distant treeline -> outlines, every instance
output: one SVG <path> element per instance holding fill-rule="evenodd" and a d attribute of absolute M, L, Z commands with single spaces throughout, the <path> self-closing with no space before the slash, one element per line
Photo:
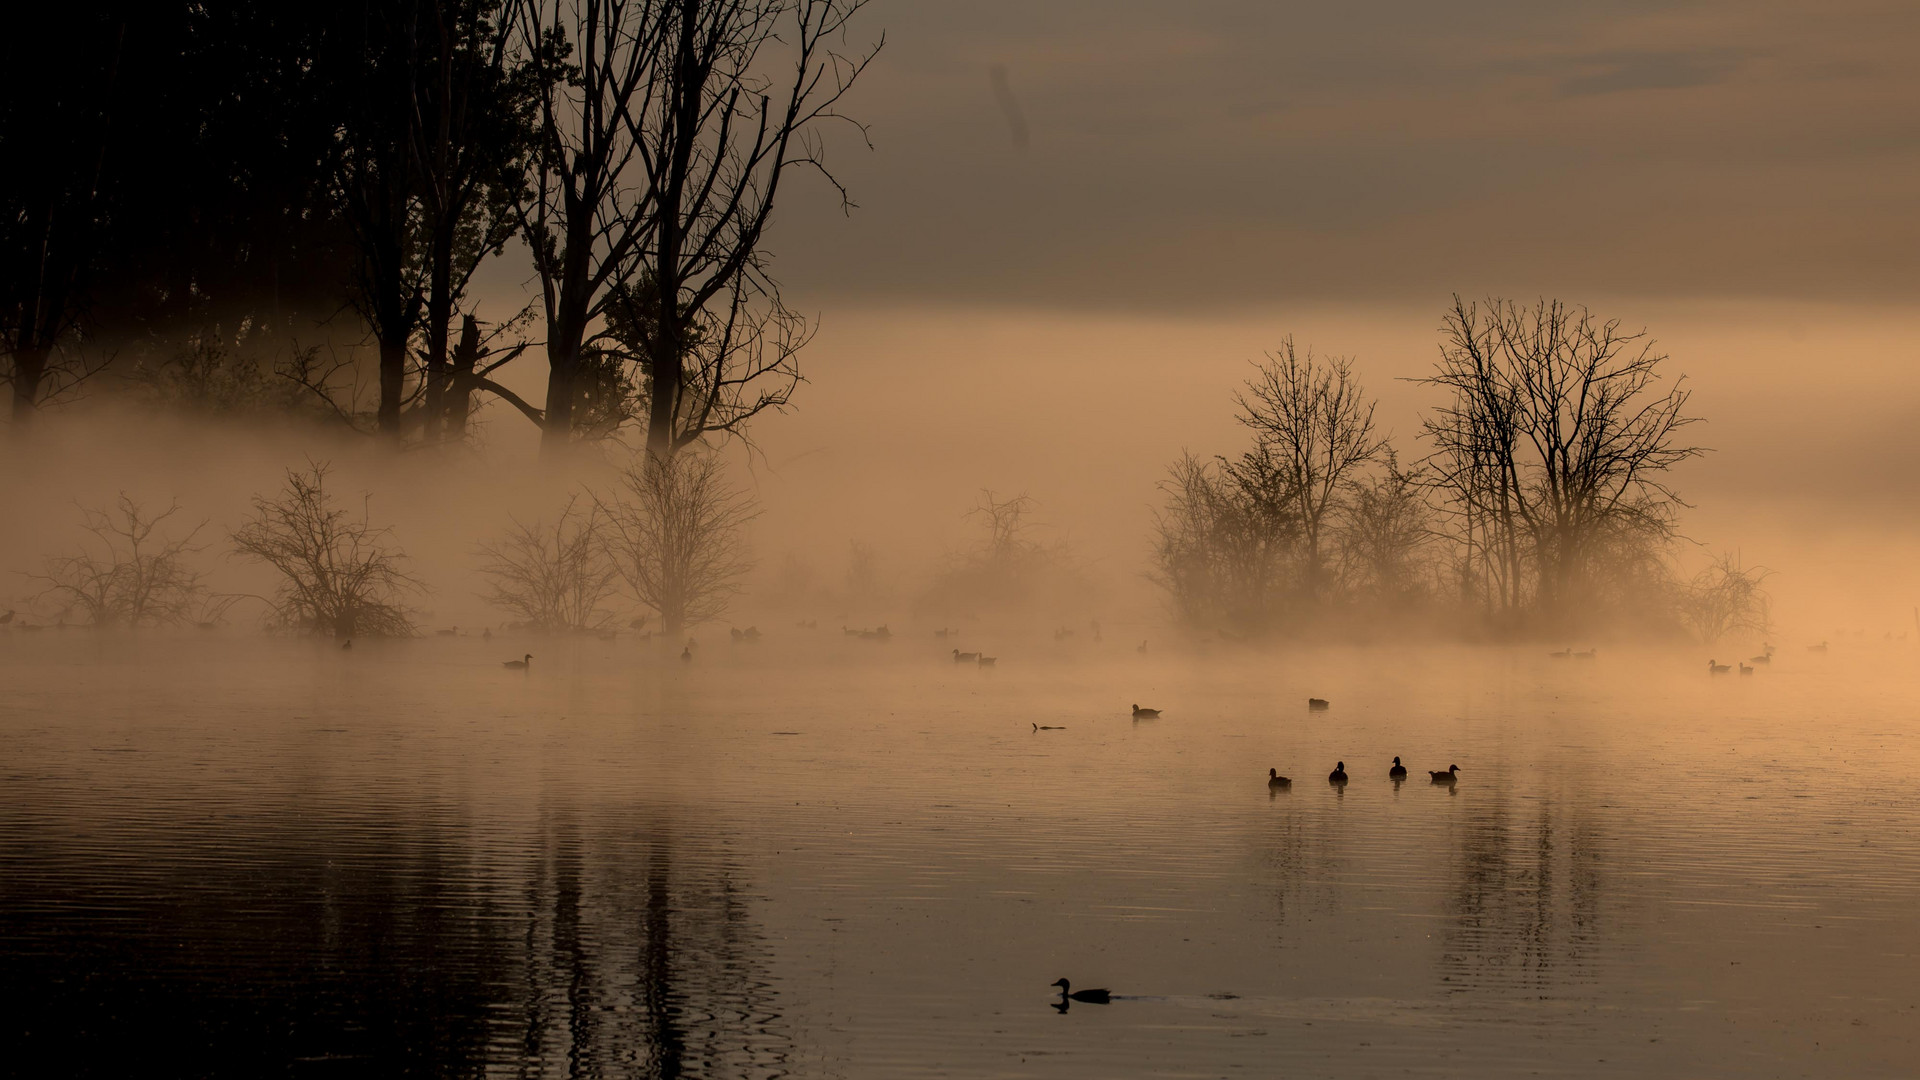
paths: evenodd
<path fill-rule="evenodd" d="M 847 24 L 865 0 L 524 0 L 359 0 L 350 4 L 161 0 L 142 4 L 34 4 L 13 15 L 0 55 L 0 365 L 17 427 L 49 404 L 107 384 L 166 403 L 220 411 L 294 410 L 400 441 L 461 439 L 479 394 L 504 400 L 542 429 L 546 446 L 638 426 L 655 453 L 668 453 L 787 403 L 809 326 L 782 303 L 761 245 L 782 177 L 795 168 L 824 172 L 825 126 L 876 48 L 847 40 Z M 536 289 L 526 310 L 479 311 L 470 290 L 483 263 L 510 251 Z M 524 352 L 546 360 L 545 400 L 523 401 L 493 375 Z"/>
<path fill-rule="evenodd" d="M 1684 378 L 1666 379 L 1652 338 L 1558 301 L 1470 303 L 1457 298 L 1443 321 L 1440 362 L 1421 383 L 1437 393 L 1414 447 L 1397 448 L 1375 429 L 1374 407 L 1347 358 L 1317 356 L 1288 340 L 1263 360 L 1235 399 L 1251 445 L 1237 456 L 1184 457 L 1169 470 L 1155 536 L 1153 573 L 1179 617 L 1195 627 L 1237 636 L 1331 627 L 1455 627 L 1497 635 L 1583 633 L 1606 627 L 1639 633 L 1691 633 L 1709 641 L 1734 630 L 1764 631 L 1768 619 L 1762 572 L 1723 554 L 1696 575 L 1679 571 L 1681 498 L 1671 484 L 1671 469 L 1704 451 L 1684 438 L 1691 423 Z"/>

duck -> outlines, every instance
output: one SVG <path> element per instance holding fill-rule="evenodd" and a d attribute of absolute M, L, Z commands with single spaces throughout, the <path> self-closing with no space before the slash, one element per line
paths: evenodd
<path fill-rule="evenodd" d="M 1314 711 L 1326 710 L 1330 708 L 1330 703 L 1327 699 L 1323 699 L 1310 697 L 1308 700 L 1308 709 Z"/>
<path fill-rule="evenodd" d="M 1034 731 L 1049 730 L 1065 730 L 1065 726 L 1039 725 L 1036 723 L 1032 724 Z"/>
<path fill-rule="evenodd" d="M 1336 768 L 1329 774 L 1328 779 L 1330 783 L 1343 784 L 1348 781 L 1348 776 L 1344 769 L 1344 761 L 1336 763 Z"/>
<path fill-rule="evenodd" d="M 1457 781 L 1458 765 L 1451 765 L 1447 771 L 1430 771 L 1431 783 L 1452 783 Z"/>
<path fill-rule="evenodd" d="M 523 670 L 530 668 L 531 654 L 525 654 L 522 660 L 511 660 L 503 662 L 503 666 L 508 669 Z"/>
<path fill-rule="evenodd" d="M 1062 999 L 1086 1003 L 1093 1003 L 1104 1004 L 1110 1003 L 1110 991 L 1103 988 L 1072 991 L 1069 980 L 1063 977 L 1051 985 L 1061 988 Z"/>
<path fill-rule="evenodd" d="M 980 655 L 977 662 L 979 667 L 991 667 L 995 665 L 997 661 L 997 657 L 993 657 Z"/>
<path fill-rule="evenodd" d="M 1573 655 L 1570 647 L 1562 650 L 1549 653 L 1550 657 L 1556 659 L 1568 659 Z"/>
<path fill-rule="evenodd" d="M 1755 668 L 1745 663 L 1738 664 L 1738 671 L 1740 675 L 1747 676 L 1754 674 Z"/>
<path fill-rule="evenodd" d="M 343 641 L 339 647 L 344 651 L 350 651 L 352 648 L 352 641 L 350 638 Z"/>
<path fill-rule="evenodd" d="M 683 662 L 691 662 L 693 658 L 690 645 L 683 648 L 680 658 Z"/>
<path fill-rule="evenodd" d="M 1748 662 L 1755 665 L 1770 664 L 1771 654 L 1764 653 L 1749 658 Z"/>
<path fill-rule="evenodd" d="M 1404 780 L 1408 774 L 1407 769 L 1402 765 L 1400 756 L 1394 757 L 1392 766 L 1389 771 L 1389 778 L 1392 780 Z"/>
<path fill-rule="evenodd" d="M 980 654 L 976 652 L 962 652 L 956 648 L 952 652 L 954 662 L 959 663 L 977 662 L 980 658 Z"/>
<path fill-rule="evenodd" d="M 1276 769 L 1270 767 L 1268 784 L 1269 788 L 1283 788 L 1290 787 L 1291 782 L 1290 778 L 1278 775 Z"/>
<path fill-rule="evenodd" d="M 1134 718 L 1159 718 L 1161 715 L 1161 710 L 1154 708 L 1143 708 L 1137 704 L 1132 704 L 1132 714 Z"/>
<path fill-rule="evenodd" d="M 1583 652 L 1577 652 L 1573 653 L 1573 659 L 1589 660 L 1593 660 L 1597 658 L 1597 649 L 1591 648 Z"/>
<path fill-rule="evenodd" d="M 1710 675 L 1717 675 L 1726 673 L 1731 670 L 1731 666 L 1727 665 L 1719 665 L 1711 658 L 1708 663 L 1708 668 Z"/>

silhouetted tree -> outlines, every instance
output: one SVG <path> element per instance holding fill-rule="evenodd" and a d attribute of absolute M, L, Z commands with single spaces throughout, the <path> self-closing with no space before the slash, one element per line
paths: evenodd
<path fill-rule="evenodd" d="M 1338 537 L 1343 585 L 1350 594 L 1392 604 L 1401 604 L 1421 597 L 1431 582 L 1429 556 L 1433 539 L 1428 509 L 1418 477 L 1401 470 L 1391 447 L 1382 447 L 1378 473 L 1353 481 L 1341 504 Z"/>
<path fill-rule="evenodd" d="M 1483 558 L 1502 590 L 1500 604 L 1509 610 L 1530 602 L 1551 620 L 1563 618 L 1593 600 L 1600 557 L 1626 536 L 1656 546 L 1671 538 L 1680 500 L 1666 480 L 1670 468 L 1703 451 L 1679 441 L 1680 430 L 1695 420 L 1686 414 L 1685 378 L 1663 387 L 1659 355 L 1645 333 L 1623 333 L 1617 320 L 1601 321 L 1587 311 L 1545 299 L 1529 309 L 1496 298 L 1484 310 L 1457 297 L 1444 325 L 1445 338 L 1437 374 L 1421 381 L 1448 391 L 1449 397 L 1422 425 L 1435 451 L 1428 459 L 1436 483 L 1456 501 L 1471 547 L 1477 533 Z"/>
<path fill-rule="evenodd" d="M 1746 633 L 1756 636 L 1765 636 L 1771 629 L 1770 599 L 1762 585 L 1771 572 L 1761 567 L 1745 568 L 1736 554 L 1722 553 L 1681 587 L 1680 609 L 1687 626 L 1701 642 L 1711 644 L 1732 633 Z"/>
<path fill-rule="evenodd" d="M 1300 532 L 1302 569 L 1300 585 L 1308 597 L 1321 597 L 1328 585 L 1329 538 L 1345 489 L 1381 450 L 1381 444 L 1372 433 L 1374 405 L 1354 378 L 1348 357 L 1315 358 L 1310 348 L 1302 355 L 1288 336 L 1278 350 L 1256 365 L 1256 374 L 1237 397 L 1240 422 L 1255 433 L 1258 450 L 1278 476 L 1276 490 L 1285 494 Z"/>
<path fill-rule="evenodd" d="M 677 455 L 665 459 L 643 452 L 623 471 L 617 491 L 595 503 L 609 527 L 608 544 L 614 562 L 635 600 L 657 613 L 667 638 L 675 640 L 685 628 L 723 615 L 751 565 L 744 549 L 744 526 L 756 513 L 750 501 L 727 483 L 720 460 L 711 453 Z"/>
<path fill-rule="evenodd" d="M 845 56 L 831 48 L 865 0 L 536 0 L 526 5 L 520 33 L 542 90 L 522 222 L 541 283 L 549 369 L 545 446 L 557 446 L 573 436 L 574 383 L 589 345 L 621 346 L 644 367 L 649 452 L 665 457 L 712 431 L 738 432 L 751 415 L 784 405 L 798 377 L 792 355 L 806 339 L 805 325 L 782 304 L 766 266 L 763 240 L 784 172 L 800 166 L 827 174 L 816 128 L 838 117 L 835 108 L 874 53 Z"/>
<path fill-rule="evenodd" d="M 1290 486 L 1268 452 L 1257 448 L 1236 461 L 1219 458 L 1209 461 L 1187 454 L 1173 464 L 1160 486 L 1166 501 L 1156 515 L 1150 578 L 1165 589 L 1176 613 L 1186 624 L 1251 633 L 1269 629 L 1295 595 L 1302 530 Z"/>
<path fill-rule="evenodd" d="M 122 493 L 112 509 L 83 508 L 82 528 L 92 539 L 72 553 L 48 558 L 39 579 L 48 585 L 45 593 L 67 610 L 79 609 L 88 624 L 98 628 L 176 626 L 199 619 L 203 613 L 215 618 L 225 605 L 209 606 L 210 595 L 203 583 L 204 575 L 190 565 L 190 557 L 205 549 L 193 543 L 204 523 L 177 537 L 164 532 L 165 523 L 180 511 L 177 503 L 151 516 L 136 502 Z"/>
<path fill-rule="evenodd" d="M 404 605 L 408 596 L 422 591 L 419 582 L 404 570 L 405 555 L 387 542 L 388 529 L 370 525 L 367 499 L 358 518 L 335 506 L 325 484 L 329 469 L 324 464 L 312 464 L 304 471 L 288 469 L 284 488 L 273 496 L 255 495 L 252 518 L 231 534 L 234 554 L 266 564 L 279 576 L 272 600 L 274 624 L 296 631 L 333 634 L 343 638 L 365 635 L 408 636 L 414 632 L 411 610 Z"/>
<path fill-rule="evenodd" d="M 5 148 L 6 166 L 0 169 L 0 372 L 12 392 L 12 423 L 24 427 L 45 400 L 71 389 L 98 368 L 99 360 L 81 357 L 73 348 L 101 245 L 102 178 L 110 150 L 127 17 L 121 10 L 34 4 L 11 15 L 0 53 L 4 93 L 0 93 L 0 148 Z"/>
<path fill-rule="evenodd" d="M 596 505 L 579 509 L 577 496 L 569 499 L 550 525 L 542 521 L 531 525 L 516 522 L 504 539 L 482 545 L 480 573 L 490 580 L 485 601 L 518 617 L 534 629 L 551 632 L 600 628 L 613 617 L 603 606 L 616 593 L 620 575 L 608 552 L 606 524 Z"/>

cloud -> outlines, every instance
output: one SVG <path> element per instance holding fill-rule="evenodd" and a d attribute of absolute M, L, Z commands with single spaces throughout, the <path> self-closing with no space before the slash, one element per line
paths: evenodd
<path fill-rule="evenodd" d="M 1739 66 L 1740 57 L 1731 51 L 1709 53 L 1652 52 L 1597 54 L 1576 58 L 1573 66 L 1593 69 L 1588 73 L 1560 82 L 1562 96 L 1573 97 L 1647 90 L 1661 90 L 1699 87 L 1722 82 Z"/>

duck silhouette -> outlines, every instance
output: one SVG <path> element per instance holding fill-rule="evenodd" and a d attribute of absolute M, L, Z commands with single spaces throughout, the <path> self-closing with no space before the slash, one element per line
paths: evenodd
<path fill-rule="evenodd" d="M 1161 714 L 1161 710 L 1154 708 L 1143 708 L 1137 704 L 1132 704 L 1132 714 L 1134 718 L 1159 718 Z"/>
<path fill-rule="evenodd" d="M 1318 711 L 1330 709 L 1330 703 L 1327 699 L 1323 699 L 1310 697 L 1308 700 L 1308 708 L 1312 711 Z"/>
<path fill-rule="evenodd" d="M 690 645 L 684 647 L 680 659 L 684 662 L 691 662 L 693 658 Z"/>
<path fill-rule="evenodd" d="M 1444 784 L 1457 782 L 1458 765 L 1450 765 L 1449 770 L 1445 771 L 1430 771 L 1431 782 Z"/>
<path fill-rule="evenodd" d="M 529 669 L 531 659 L 533 658 L 531 654 L 525 654 L 522 660 L 511 660 L 503 662 L 503 666 L 508 669 L 521 670 Z"/>
<path fill-rule="evenodd" d="M 1740 675 L 1747 676 L 1754 674 L 1755 668 L 1745 663 L 1738 664 L 1738 671 Z"/>
<path fill-rule="evenodd" d="M 978 657 L 977 664 L 981 667 L 991 667 L 995 665 L 997 661 L 997 657 L 991 657 L 982 655 Z"/>
<path fill-rule="evenodd" d="M 1717 675 L 1726 673 L 1731 670 L 1731 666 L 1717 664 L 1715 660 L 1710 659 L 1708 663 L 1708 670 L 1710 675 Z"/>
<path fill-rule="evenodd" d="M 1393 780 L 1404 780 L 1408 774 L 1406 768 L 1402 765 L 1400 757 L 1396 756 L 1393 760 L 1393 764 L 1389 771 L 1389 777 Z"/>
<path fill-rule="evenodd" d="M 1074 1001 L 1086 1003 L 1106 1004 L 1110 1002 L 1110 991 L 1103 988 L 1072 991 L 1070 981 L 1063 977 L 1051 985 L 1059 987 L 1063 1001 Z"/>
<path fill-rule="evenodd" d="M 343 641 L 340 646 L 341 649 L 350 651 L 352 648 L 352 641 L 350 638 Z"/>
<path fill-rule="evenodd" d="M 1281 788 L 1290 787 L 1291 782 L 1290 778 L 1278 775 L 1276 769 L 1270 767 L 1268 784 L 1269 788 Z"/>
<path fill-rule="evenodd" d="M 1339 784 L 1345 784 L 1348 780 L 1348 776 L 1344 769 L 1344 761 L 1336 763 L 1336 768 L 1329 774 L 1328 779 L 1330 783 Z"/>
<path fill-rule="evenodd" d="M 956 648 L 952 650 L 953 658 L 954 662 L 959 663 L 973 662 L 977 663 L 980 658 L 980 654 L 976 652 L 962 652 Z"/>

